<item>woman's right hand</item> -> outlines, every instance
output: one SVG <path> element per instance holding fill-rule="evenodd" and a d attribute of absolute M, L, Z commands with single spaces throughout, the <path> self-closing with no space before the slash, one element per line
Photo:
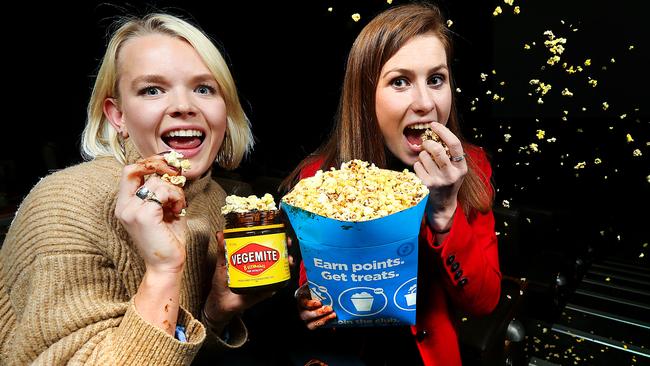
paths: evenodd
<path fill-rule="evenodd" d="M 307 284 L 305 284 L 299 288 L 296 293 L 297 303 L 301 320 L 303 320 L 308 329 L 313 330 L 318 328 L 333 320 L 337 317 L 331 306 L 323 306 L 320 301 L 311 299 L 311 294 Z"/>
<path fill-rule="evenodd" d="M 154 155 L 130 165 L 125 166 L 122 172 L 117 199 L 115 214 L 132 239 L 144 261 L 148 271 L 164 273 L 180 273 L 183 268 L 186 254 L 185 249 L 185 235 L 187 224 L 185 218 L 178 216 L 186 205 L 184 193 L 182 189 L 160 179 L 157 175 L 179 175 L 176 169 L 168 165 L 161 155 Z M 135 193 L 143 186 L 153 192 L 160 203 L 153 200 L 142 200 Z M 152 175 L 145 182 L 145 175 Z"/>

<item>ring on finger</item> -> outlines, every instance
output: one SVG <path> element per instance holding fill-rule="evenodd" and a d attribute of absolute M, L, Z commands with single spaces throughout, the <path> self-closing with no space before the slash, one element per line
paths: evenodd
<path fill-rule="evenodd" d="M 150 190 L 145 186 L 141 186 L 136 192 L 135 194 L 136 196 L 144 201 L 148 201 L 157 203 L 162 206 L 162 202 L 158 199 L 154 192 Z"/>
<path fill-rule="evenodd" d="M 454 156 L 450 157 L 450 160 L 453 162 L 459 162 L 465 159 L 465 158 L 467 154 L 465 153 L 463 153 L 463 154 L 459 156 Z"/>

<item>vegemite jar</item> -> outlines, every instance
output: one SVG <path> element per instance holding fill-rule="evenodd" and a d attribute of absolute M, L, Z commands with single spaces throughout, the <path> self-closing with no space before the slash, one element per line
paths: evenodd
<path fill-rule="evenodd" d="M 256 210 L 242 213 L 232 212 L 226 215 L 226 227 L 224 234 L 226 245 L 226 258 L 228 266 L 228 285 L 231 291 L 240 294 L 262 291 L 272 291 L 280 289 L 288 283 L 290 278 L 290 272 L 284 224 L 280 222 L 280 216 L 278 210 L 259 211 Z"/>

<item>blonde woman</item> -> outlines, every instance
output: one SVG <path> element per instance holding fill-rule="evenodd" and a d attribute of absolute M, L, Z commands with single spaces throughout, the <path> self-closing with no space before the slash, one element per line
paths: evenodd
<path fill-rule="evenodd" d="M 33 364 L 170 365 L 189 364 L 204 344 L 212 349 L 238 347 L 246 341 L 247 331 L 237 314 L 270 294 L 243 297 L 229 291 L 225 279 L 222 230 L 224 221 L 220 213 L 226 194 L 209 175 L 214 162 L 227 169 L 236 168 L 253 143 L 250 125 L 240 105 L 233 79 L 219 51 L 204 33 L 188 22 L 167 14 L 151 14 L 142 18 L 122 19 L 112 35 L 98 73 L 88 108 L 88 117 L 81 147 L 87 161 L 47 176 L 35 186 L 21 204 L 4 243 L 0 257 L 0 364 Z M 171 150 L 180 151 L 192 166 L 188 171 L 170 166 L 160 153 Z M 163 174 L 181 175 L 188 179 L 183 188 L 161 179 Z"/>

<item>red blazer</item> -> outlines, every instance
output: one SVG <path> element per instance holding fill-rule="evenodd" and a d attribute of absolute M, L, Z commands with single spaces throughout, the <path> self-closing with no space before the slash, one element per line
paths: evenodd
<path fill-rule="evenodd" d="M 499 268 L 496 236 L 494 226 L 494 218 L 492 210 L 485 214 L 475 212 L 465 213 L 459 202 L 448 237 L 439 246 L 434 244 L 435 235 L 424 217 L 421 225 L 419 245 L 418 290 L 416 325 L 411 328 L 425 366 L 460 366 L 461 362 L 456 330 L 453 324 L 449 308 L 450 303 L 473 315 L 489 314 L 499 302 L 501 275 Z M 491 167 L 483 150 L 479 148 L 465 148 L 468 154 L 485 176 L 487 185 L 492 173 Z M 322 160 L 318 160 L 301 170 L 300 179 L 312 176 L 321 168 Z M 306 283 L 306 273 L 302 261 L 300 267 L 300 285 Z"/>

